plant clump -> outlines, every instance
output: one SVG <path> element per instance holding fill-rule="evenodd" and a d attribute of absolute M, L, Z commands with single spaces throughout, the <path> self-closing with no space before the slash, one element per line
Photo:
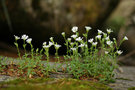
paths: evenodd
<path fill-rule="evenodd" d="M 63 73 L 65 72 L 73 75 L 74 77 L 75 78 L 85 80 L 104 81 L 111 81 L 115 74 L 114 70 L 119 67 L 118 66 L 117 61 L 117 57 L 122 54 L 123 51 L 119 50 L 120 46 L 123 42 L 124 41 L 129 39 L 125 36 L 120 42 L 120 44 L 117 44 L 117 42 L 116 38 L 110 39 L 110 34 L 114 31 L 110 29 L 105 30 L 107 31 L 106 33 L 100 30 L 97 30 L 98 34 L 93 38 L 89 38 L 88 34 L 91 30 L 92 28 L 88 26 L 85 26 L 86 32 L 87 33 L 82 34 L 82 37 L 78 31 L 78 27 L 74 26 L 72 29 L 73 35 L 70 36 L 72 37 L 66 37 L 65 31 L 61 33 L 65 41 L 64 45 L 66 46 L 66 55 L 63 56 L 65 61 L 64 63 L 66 64 L 66 68 L 63 69 Z M 32 44 L 32 38 L 24 34 L 22 37 L 14 36 L 15 37 L 15 41 L 14 43 L 17 48 L 19 58 L 21 59 L 17 66 L 13 63 L 12 63 L 8 65 L 2 65 L 1 64 L 0 69 L 2 69 L 0 73 L 3 74 L 13 75 L 20 76 L 25 76 L 31 78 L 36 76 L 43 77 L 49 77 L 50 73 L 53 72 L 57 72 L 57 68 L 54 66 L 55 67 L 50 66 L 49 61 L 50 61 L 49 56 L 49 48 L 53 46 L 54 46 L 55 50 L 56 50 L 55 57 L 57 60 L 55 66 L 58 62 L 60 68 L 62 67 L 59 56 L 58 52 L 61 46 L 61 45 L 54 41 L 54 37 L 50 37 L 50 41 L 48 42 L 43 42 L 43 46 L 41 50 L 37 49 L 34 49 L 33 45 Z M 19 46 L 17 42 L 17 41 L 21 39 L 22 39 L 23 43 L 23 47 L 25 52 L 24 56 L 21 57 L 21 54 L 19 50 Z M 30 54 L 26 52 L 26 46 L 30 44 L 31 50 Z M 42 62 L 43 52 L 46 57 L 46 64 L 45 66 Z"/>
<path fill-rule="evenodd" d="M 114 69 L 118 68 L 117 60 L 117 56 L 121 55 L 123 51 L 119 50 L 120 46 L 121 45 L 123 41 L 127 40 L 129 39 L 125 36 L 118 46 L 116 39 L 114 37 L 112 41 L 110 37 L 110 35 L 113 31 L 111 29 L 107 29 L 107 33 L 104 32 L 100 30 L 96 30 L 98 31 L 98 35 L 93 38 L 88 39 L 88 35 L 89 31 L 93 28 L 87 26 L 85 27 L 86 31 L 87 32 L 83 34 L 83 37 L 80 37 L 78 32 L 78 28 L 76 26 L 72 28 L 72 32 L 74 33 L 69 40 L 69 38 L 66 39 L 65 34 L 62 34 L 64 38 L 66 43 L 65 44 L 67 47 L 67 55 L 64 57 L 71 58 L 73 59 L 71 61 L 67 68 L 68 72 L 74 75 L 74 77 L 81 79 L 89 79 L 93 78 L 102 81 L 107 81 L 112 80 L 115 74 Z"/>

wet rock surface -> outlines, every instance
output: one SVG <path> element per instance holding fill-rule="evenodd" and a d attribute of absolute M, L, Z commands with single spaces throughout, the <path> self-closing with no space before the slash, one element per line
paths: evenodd
<path fill-rule="evenodd" d="M 120 0 L 120 2 L 116 9 L 115 10 L 110 16 L 108 19 L 107 23 L 107 27 L 111 27 L 111 29 L 113 29 L 115 33 L 116 36 L 118 36 L 118 41 L 122 39 L 125 35 L 128 37 L 128 41 L 124 42 L 122 46 L 122 49 L 126 51 L 126 53 L 135 50 L 135 46 L 134 48 L 135 44 L 135 0 Z"/>
<path fill-rule="evenodd" d="M 122 67 L 123 71 L 122 73 L 118 73 L 116 76 L 116 78 L 117 78 L 115 83 L 112 83 L 108 85 L 115 90 L 126 90 L 131 87 L 135 87 L 135 67 L 134 66 L 130 67 L 132 66 L 122 66 L 121 69 Z"/>

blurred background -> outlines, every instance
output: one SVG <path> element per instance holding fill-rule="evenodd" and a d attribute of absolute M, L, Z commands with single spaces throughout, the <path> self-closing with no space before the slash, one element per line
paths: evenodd
<path fill-rule="evenodd" d="M 3 55 L 12 57 L 16 57 L 16 53 L 17 53 L 16 49 L 13 43 L 14 41 L 14 36 L 12 35 L 22 36 L 20 35 L 26 34 L 32 38 L 33 39 L 32 44 L 33 44 L 35 48 L 41 48 L 44 41 L 48 41 L 51 36 L 55 38 L 53 39 L 60 44 L 63 44 L 64 40 L 62 39 L 61 32 L 66 32 L 67 36 L 67 37 L 72 34 L 70 29 L 74 26 L 78 26 L 79 28 L 79 32 L 81 33 L 85 32 L 84 26 L 91 26 L 92 30 L 89 34 L 90 38 L 97 34 L 97 29 L 99 29 L 105 32 L 107 28 L 111 28 L 114 32 L 112 36 L 118 39 L 118 41 L 120 40 L 126 35 L 129 39 L 128 41 L 124 42 L 121 48 L 124 52 L 122 57 L 120 59 L 121 62 L 128 65 L 135 65 L 135 59 L 134 61 L 135 51 L 135 0 L 0 0 L 0 55 Z M 65 48 L 61 48 L 60 53 L 61 55 L 65 53 L 66 52 L 63 52 Z M 53 56 L 54 52 L 54 49 L 51 49 L 51 53 Z M 21 44 L 21 40 L 19 43 Z"/>

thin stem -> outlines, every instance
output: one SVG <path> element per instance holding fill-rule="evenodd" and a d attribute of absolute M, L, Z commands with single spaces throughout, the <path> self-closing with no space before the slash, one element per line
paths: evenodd
<path fill-rule="evenodd" d="M 34 59 L 33 52 L 34 48 L 33 50 L 33 46 L 30 42 L 31 50 L 31 55 L 32 59 Z"/>
<path fill-rule="evenodd" d="M 55 55 L 58 60 L 58 62 L 60 62 L 59 59 L 58 53 L 58 49 L 56 49 L 56 51 Z"/>
<path fill-rule="evenodd" d="M 26 48 L 26 44 L 24 39 L 23 41 L 24 41 L 23 47 L 25 52 L 25 58 L 27 58 Z"/>
<path fill-rule="evenodd" d="M 18 55 L 21 60 L 21 57 L 20 52 L 18 47 L 17 46 Z"/>
<path fill-rule="evenodd" d="M 45 48 L 45 54 L 47 58 L 47 62 L 49 62 L 49 48 Z"/>
<path fill-rule="evenodd" d="M 17 40 L 15 40 L 15 43 L 14 43 L 17 48 L 18 55 L 21 60 L 21 57 L 18 45 Z"/>

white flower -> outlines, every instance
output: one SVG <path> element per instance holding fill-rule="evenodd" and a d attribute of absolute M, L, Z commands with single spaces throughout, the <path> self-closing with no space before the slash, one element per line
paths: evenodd
<path fill-rule="evenodd" d="M 45 46 L 47 43 L 48 42 L 43 42 L 43 46 Z"/>
<path fill-rule="evenodd" d="M 25 33 L 24 35 L 22 35 L 21 39 L 25 40 L 29 38 L 28 37 Z"/>
<path fill-rule="evenodd" d="M 109 40 L 110 39 L 108 35 L 105 39 L 105 40 Z"/>
<path fill-rule="evenodd" d="M 65 36 L 65 32 L 60 33 L 64 36 Z"/>
<path fill-rule="evenodd" d="M 75 27 L 72 27 L 72 32 L 74 32 L 74 33 L 78 31 L 78 27 L 77 26 L 73 26 Z"/>
<path fill-rule="evenodd" d="M 87 46 L 89 45 L 85 44 L 84 43 L 85 47 L 89 47 Z"/>
<path fill-rule="evenodd" d="M 101 39 L 101 36 L 103 35 L 97 35 L 96 38 Z"/>
<path fill-rule="evenodd" d="M 49 48 L 51 46 L 47 45 L 44 45 L 43 48 Z"/>
<path fill-rule="evenodd" d="M 103 32 L 102 31 L 98 29 L 98 34 L 102 34 Z"/>
<path fill-rule="evenodd" d="M 53 37 L 50 37 L 50 40 L 53 41 Z"/>
<path fill-rule="evenodd" d="M 106 32 L 105 34 L 104 32 L 103 34 L 106 39 L 107 35 Z"/>
<path fill-rule="evenodd" d="M 71 48 L 71 50 L 75 51 L 77 49 L 75 48 Z"/>
<path fill-rule="evenodd" d="M 77 35 L 73 35 L 70 37 L 74 38 L 77 38 Z"/>
<path fill-rule="evenodd" d="M 84 47 L 85 45 L 86 44 L 81 44 L 77 47 Z"/>
<path fill-rule="evenodd" d="M 99 43 L 97 42 L 93 42 L 92 45 L 95 46 Z"/>
<path fill-rule="evenodd" d="M 89 39 L 88 42 L 91 43 L 92 43 L 94 39 L 92 38 L 93 39 Z"/>
<path fill-rule="evenodd" d="M 69 44 L 73 45 L 75 43 L 72 42 Z"/>
<path fill-rule="evenodd" d="M 71 41 L 71 38 L 67 38 L 68 41 Z"/>
<path fill-rule="evenodd" d="M 75 39 L 77 40 L 75 41 L 82 41 L 83 38 L 79 37 Z"/>
<path fill-rule="evenodd" d="M 113 38 L 115 44 L 117 44 L 116 38 Z"/>
<path fill-rule="evenodd" d="M 49 41 L 49 46 L 52 46 L 53 44 L 54 43 Z"/>
<path fill-rule="evenodd" d="M 86 31 L 88 31 L 92 29 L 91 27 L 87 26 L 85 26 Z"/>
<path fill-rule="evenodd" d="M 126 36 L 122 39 L 124 40 L 128 40 L 127 36 Z"/>
<path fill-rule="evenodd" d="M 105 50 L 105 54 L 108 54 L 110 52 L 106 51 Z"/>
<path fill-rule="evenodd" d="M 116 41 L 116 38 L 113 38 L 114 41 Z"/>
<path fill-rule="evenodd" d="M 30 38 L 26 40 L 27 43 L 31 43 L 32 39 L 33 38 Z"/>
<path fill-rule="evenodd" d="M 107 33 L 111 34 L 109 33 L 114 32 L 110 29 L 107 29 Z"/>
<path fill-rule="evenodd" d="M 123 53 L 123 51 L 119 50 L 117 50 L 117 54 L 119 55 Z"/>
<path fill-rule="evenodd" d="M 56 49 L 57 48 L 60 48 L 62 46 L 58 44 L 55 44 Z"/>
<path fill-rule="evenodd" d="M 109 45 L 110 45 L 114 42 L 110 41 L 105 42 Z"/>
<path fill-rule="evenodd" d="M 21 38 L 15 35 L 14 36 L 16 40 L 20 39 Z"/>

